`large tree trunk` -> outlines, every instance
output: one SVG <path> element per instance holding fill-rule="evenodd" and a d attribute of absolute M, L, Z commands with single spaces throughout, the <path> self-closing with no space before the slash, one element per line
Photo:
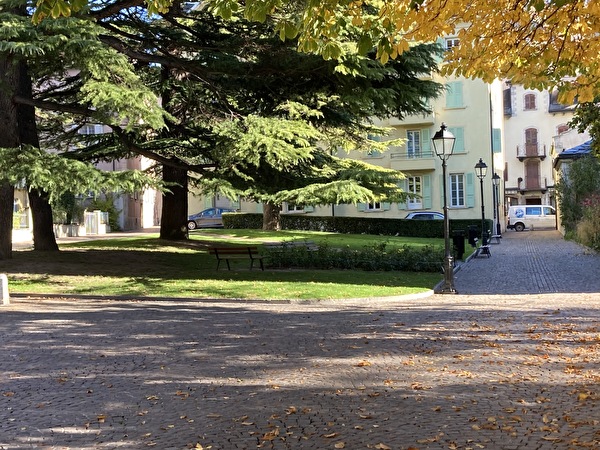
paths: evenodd
<path fill-rule="evenodd" d="M 280 218 L 281 206 L 270 203 L 263 203 L 263 230 L 274 231 L 279 231 L 281 228 Z"/>
<path fill-rule="evenodd" d="M 0 146 L 7 148 L 15 148 L 19 146 L 18 126 L 17 117 L 17 110 L 12 100 L 13 95 L 12 88 L 17 85 L 18 75 L 18 68 L 13 59 L 5 54 L 0 54 Z M 14 187 L 6 180 L 0 180 L 0 259 L 8 259 L 12 257 L 12 235 L 14 196 Z"/>
<path fill-rule="evenodd" d="M 34 250 L 45 251 L 59 251 L 54 232 L 53 223 L 52 210 L 48 200 L 48 193 L 39 189 L 33 189 L 29 191 L 29 200 L 31 208 L 33 223 L 33 230 Z M 36 123 L 35 108 L 31 106 L 20 104 L 17 108 L 19 133 L 21 143 L 39 148 L 39 140 Z M 27 98 L 32 98 L 32 85 L 27 66 L 23 61 L 19 65 L 19 80 L 18 91 L 20 96 Z"/>
<path fill-rule="evenodd" d="M 36 189 L 29 190 L 29 200 L 31 208 L 33 224 L 33 228 L 34 250 L 41 251 L 58 251 L 59 249 L 55 236 L 53 226 L 53 216 L 51 207 L 48 200 L 48 195 L 45 191 Z"/>
<path fill-rule="evenodd" d="M 160 236 L 161 239 L 176 240 L 184 240 L 188 238 L 187 226 L 188 208 L 188 175 L 186 170 L 163 165 L 163 181 L 167 183 L 175 183 L 177 184 L 169 187 L 171 193 L 164 193 L 162 206 Z"/>

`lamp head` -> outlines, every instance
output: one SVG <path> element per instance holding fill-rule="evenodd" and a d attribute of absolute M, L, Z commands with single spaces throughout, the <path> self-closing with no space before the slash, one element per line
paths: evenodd
<path fill-rule="evenodd" d="M 436 132 L 432 140 L 434 148 L 435 153 L 441 160 L 445 160 L 452 155 L 456 138 L 451 132 L 447 131 L 447 126 L 443 122 L 440 129 L 440 130 Z"/>
<path fill-rule="evenodd" d="M 478 162 L 475 166 L 475 170 L 477 177 L 481 180 L 486 177 L 487 171 L 487 166 L 481 157 Z"/>

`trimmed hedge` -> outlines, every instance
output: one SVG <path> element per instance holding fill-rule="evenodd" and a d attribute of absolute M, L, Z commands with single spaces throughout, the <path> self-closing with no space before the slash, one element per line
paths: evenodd
<path fill-rule="evenodd" d="M 281 214 L 281 228 L 285 230 L 318 231 L 343 233 L 348 234 L 365 234 L 414 237 L 443 238 L 444 234 L 444 224 L 442 220 L 416 220 L 364 217 L 333 217 L 315 216 L 303 214 Z M 231 229 L 262 229 L 263 214 L 251 213 L 237 213 L 235 214 L 223 214 L 224 227 Z M 454 231 L 461 230 L 465 232 L 465 237 L 470 226 L 476 227 L 481 236 L 481 219 L 450 219 L 450 237 Z M 486 218 L 486 228 L 492 230 L 492 221 Z"/>

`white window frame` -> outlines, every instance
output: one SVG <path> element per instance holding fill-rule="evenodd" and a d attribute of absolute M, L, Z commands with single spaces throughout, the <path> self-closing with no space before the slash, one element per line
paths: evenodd
<path fill-rule="evenodd" d="M 452 37 L 450 38 L 446 38 L 445 41 L 445 48 L 446 50 L 450 50 L 454 47 L 456 47 L 460 45 L 460 39 L 456 37 Z"/>
<path fill-rule="evenodd" d="M 409 210 L 416 209 L 422 209 L 423 201 L 422 197 L 423 193 L 423 180 L 421 176 L 408 176 L 407 179 L 407 194 L 412 195 L 412 196 L 408 198 L 407 207 Z"/>
<path fill-rule="evenodd" d="M 303 213 L 304 211 L 304 206 L 302 206 L 291 204 L 287 204 L 286 211 L 289 213 Z"/>
<path fill-rule="evenodd" d="M 450 175 L 448 180 L 449 186 L 449 193 L 450 199 L 449 206 L 453 208 L 461 208 L 466 207 L 466 181 L 464 173 L 454 173 Z"/>
<path fill-rule="evenodd" d="M 407 141 L 406 145 L 408 158 L 420 158 L 422 154 L 421 134 L 421 130 L 407 130 Z"/>
<path fill-rule="evenodd" d="M 366 204 L 365 210 L 368 211 L 380 211 L 384 208 L 382 208 L 382 203 L 380 202 L 373 202 L 375 203 L 370 202 Z"/>
<path fill-rule="evenodd" d="M 95 124 L 84 124 L 78 131 L 78 133 L 84 135 L 88 135 L 103 134 L 104 128 L 103 130 L 103 125 Z"/>

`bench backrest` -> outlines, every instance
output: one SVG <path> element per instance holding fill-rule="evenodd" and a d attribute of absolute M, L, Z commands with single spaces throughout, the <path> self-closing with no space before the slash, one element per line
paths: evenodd
<path fill-rule="evenodd" d="M 213 255 L 241 255 L 245 254 L 252 255 L 258 254 L 258 247 L 253 247 L 249 246 L 247 247 L 213 247 L 209 248 L 209 253 Z"/>

